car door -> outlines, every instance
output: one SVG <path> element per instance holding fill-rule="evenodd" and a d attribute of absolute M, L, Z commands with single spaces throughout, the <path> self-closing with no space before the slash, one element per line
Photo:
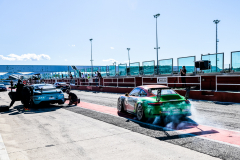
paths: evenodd
<path fill-rule="evenodd" d="M 127 110 L 131 112 L 134 112 L 134 108 L 135 104 L 137 101 L 139 97 L 138 98 L 139 94 L 139 93 L 141 89 L 139 88 L 135 88 L 129 95 L 128 99 L 128 103 Z"/>

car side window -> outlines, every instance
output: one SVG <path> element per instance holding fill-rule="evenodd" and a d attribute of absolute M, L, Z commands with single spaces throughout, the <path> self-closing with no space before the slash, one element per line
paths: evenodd
<path fill-rule="evenodd" d="M 128 95 L 133 96 L 138 96 L 140 91 L 140 89 L 138 88 L 136 88 Z"/>
<path fill-rule="evenodd" d="M 147 96 L 147 93 L 143 90 L 141 90 L 139 95 L 141 96 L 139 97 L 143 97 Z"/>

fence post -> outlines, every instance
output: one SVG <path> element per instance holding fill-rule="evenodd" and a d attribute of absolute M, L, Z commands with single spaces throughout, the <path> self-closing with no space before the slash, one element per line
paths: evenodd
<path fill-rule="evenodd" d="M 217 90 L 217 74 L 216 76 L 216 92 Z"/>
<path fill-rule="evenodd" d="M 136 88 L 136 77 L 134 77 L 134 85 Z"/>
<path fill-rule="evenodd" d="M 170 77 L 167 77 L 167 87 L 168 85 L 168 78 Z"/>
<path fill-rule="evenodd" d="M 200 76 L 200 92 L 201 90 L 201 74 Z"/>

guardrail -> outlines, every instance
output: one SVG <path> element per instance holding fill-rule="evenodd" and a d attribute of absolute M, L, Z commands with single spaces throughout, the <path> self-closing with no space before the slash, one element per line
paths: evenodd
<path fill-rule="evenodd" d="M 191 76 L 170 76 L 172 77 L 168 77 L 168 79 L 171 78 L 177 77 L 178 81 L 178 83 L 166 83 L 169 84 L 190 84 L 199 85 L 200 87 L 200 91 L 201 89 L 201 76 L 193 76 L 195 77 Z M 186 83 L 188 82 L 184 83 L 179 83 L 179 77 L 183 78 L 184 77 L 189 77 L 194 78 L 199 77 L 199 83 Z"/>
<path fill-rule="evenodd" d="M 217 83 L 217 77 L 240 77 L 240 75 L 216 75 L 216 92 L 217 90 L 217 86 L 220 85 L 231 85 L 229 86 L 235 85 L 239 86 L 240 84 L 231 84 L 227 83 L 229 84 L 225 83 Z"/>
<path fill-rule="evenodd" d="M 136 78 L 134 77 L 124 77 L 126 78 L 103 78 L 103 85 L 104 87 L 106 83 L 114 84 L 118 85 L 116 86 L 119 87 L 119 84 L 133 84 L 135 88 L 136 86 Z M 134 79 L 134 82 L 128 82 L 124 81 L 124 80 L 125 79 Z M 104 80 L 111 80 L 111 82 L 107 82 Z M 123 81 L 121 81 L 119 82 L 120 79 L 122 79 Z M 116 82 L 112 81 L 115 80 L 116 80 Z"/>
<path fill-rule="evenodd" d="M 228 91 L 232 90 L 236 91 L 240 91 L 240 75 L 216 75 L 212 76 L 204 75 L 200 75 L 196 76 L 177 76 L 155 77 L 123 77 L 109 78 L 97 79 L 96 83 L 94 78 L 93 81 L 86 79 L 78 78 L 74 78 L 75 80 L 75 85 L 81 86 L 100 85 L 107 87 L 111 86 L 114 87 L 135 87 L 138 85 L 159 85 L 157 84 L 173 87 L 181 87 L 181 85 L 186 84 L 187 86 L 191 85 L 195 85 L 200 87 L 199 88 L 201 91 L 203 87 L 205 91 L 206 90 L 213 90 L 217 91 L 221 89 L 222 90 Z M 69 79 L 57 79 L 45 80 L 46 83 L 49 83 L 54 84 L 56 81 L 61 82 L 71 83 L 70 77 Z M 181 78 L 186 78 L 186 83 L 182 83 Z"/>
<path fill-rule="evenodd" d="M 168 86 L 170 85 L 168 84 L 195 84 L 200 86 L 200 91 L 201 89 L 201 76 L 170 76 L 172 77 L 159 77 L 160 78 L 166 78 L 166 81 L 161 83 L 162 82 L 158 82 L 158 77 L 147 77 L 142 77 L 142 85 L 150 84 L 154 85 L 158 84 L 162 84 Z M 189 77 L 194 78 L 199 77 L 199 83 L 186 83 L 188 82 L 184 83 L 179 83 L 179 82 L 180 77 L 183 78 Z M 154 79 L 152 78 L 156 78 L 157 82 L 153 83 L 144 82 L 144 79 Z M 169 78 L 177 78 L 178 83 L 177 81 L 177 83 L 169 83 Z"/>
<path fill-rule="evenodd" d="M 99 79 L 79 79 L 80 83 L 78 84 L 81 86 L 88 86 L 93 84 L 97 84 L 100 85 L 101 80 Z M 93 82 L 93 80 L 99 80 L 97 82 Z M 84 82 L 81 81 L 84 80 Z"/>

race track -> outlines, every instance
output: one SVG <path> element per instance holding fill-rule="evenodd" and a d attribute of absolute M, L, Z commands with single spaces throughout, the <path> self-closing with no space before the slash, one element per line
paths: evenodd
<path fill-rule="evenodd" d="M 117 99 L 120 94 L 79 91 L 74 91 L 81 99 L 81 103 L 77 106 L 67 106 L 66 104 L 62 106 L 55 105 L 47 106 L 40 106 L 29 111 L 24 111 L 20 102 L 16 102 L 14 106 L 9 112 L 1 113 L 0 124 L 1 125 L 0 132 L 7 152 L 10 159 L 16 159 L 21 156 L 24 159 L 70 159 L 100 159 L 213 159 L 217 158 L 224 159 L 240 159 L 240 126 L 239 122 L 240 104 L 228 104 L 190 100 L 193 105 L 192 110 L 192 116 L 179 120 L 174 120 L 166 124 L 159 124 L 157 120 L 151 119 L 143 123 L 136 120 L 135 116 L 127 114 L 119 114 L 116 109 L 117 103 Z M 1 105 L 6 105 L 10 103 L 7 92 L 0 92 Z"/>

